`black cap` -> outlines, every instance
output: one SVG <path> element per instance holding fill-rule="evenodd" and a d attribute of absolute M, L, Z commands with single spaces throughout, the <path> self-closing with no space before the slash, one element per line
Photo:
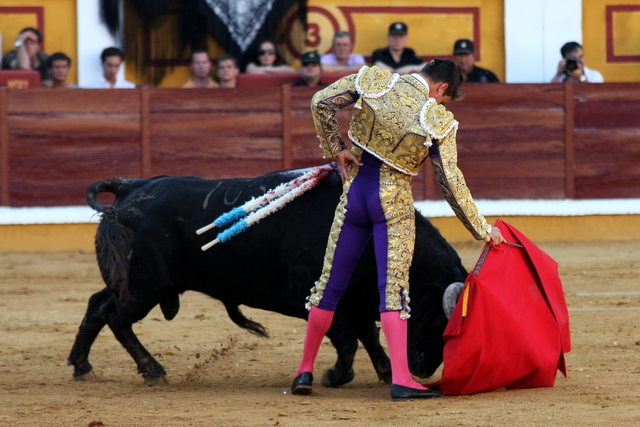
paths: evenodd
<path fill-rule="evenodd" d="M 473 54 L 475 53 L 474 48 L 474 44 L 471 40 L 467 39 L 460 39 L 455 42 L 454 46 L 454 50 L 453 54 L 466 53 Z"/>
<path fill-rule="evenodd" d="M 301 60 L 302 65 L 305 65 L 311 63 L 320 64 L 320 57 L 317 51 L 309 51 L 311 52 L 307 52 L 302 55 Z"/>
<path fill-rule="evenodd" d="M 406 35 L 408 31 L 408 29 L 407 25 L 401 22 L 394 22 L 389 28 L 389 35 L 394 34 Z"/>

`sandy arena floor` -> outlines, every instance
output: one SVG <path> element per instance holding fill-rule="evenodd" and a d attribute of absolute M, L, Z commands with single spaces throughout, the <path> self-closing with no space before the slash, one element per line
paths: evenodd
<path fill-rule="evenodd" d="M 99 380 L 83 383 L 74 381 L 66 360 L 90 295 L 103 287 L 93 253 L 0 253 L 0 422 L 4 426 L 312 426 L 640 426 L 640 243 L 632 242 L 541 243 L 542 248 L 559 262 L 571 318 L 573 351 L 567 355 L 569 379 L 559 374 L 554 388 L 501 391 L 426 401 L 390 402 L 389 386 L 378 382 L 364 349 L 357 353 L 355 381 L 336 390 L 317 385 L 312 396 L 300 397 L 287 393 L 300 356 L 306 322 L 273 313 L 243 308 L 244 314 L 268 327 L 272 339 L 259 339 L 232 324 L 220 303 L 195 293 L 184 294 L 180 312 L 174 321 L 165 322 L 158 307 L 134 328 L 139 338 L 168 371 L 172 385 L 152 388 L 145 386 L 132 360 L 106 327 L 97 339 L 90 358 Z M 473 267 L 482 247 L 476 244 L 455 245 L 468 269 Z M 336 354 L 326 339 L 317 362 L 318 374 L 333 364 Z"/>

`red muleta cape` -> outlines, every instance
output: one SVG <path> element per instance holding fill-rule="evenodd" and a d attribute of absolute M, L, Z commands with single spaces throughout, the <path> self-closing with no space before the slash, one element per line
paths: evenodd
<path fill-rule="evenodd" d="M 564 354 L 571 350 L 568 312 L 558 271 L 558 264 L 515 228 L 498 219 L 496 225 L 508 242 L 521 244 L 523 248 L 502 244 L 497 247 L 487 244 L 474 270 L 468 277 L 462 294 L 445 330 L 444 367 L 442 378 L 431 386 L 437 386 L 447 395 L 469 394 L 494 390 L 504 387 L 508 389 L 553 386 L 557 369 L 567 376 Z"/>

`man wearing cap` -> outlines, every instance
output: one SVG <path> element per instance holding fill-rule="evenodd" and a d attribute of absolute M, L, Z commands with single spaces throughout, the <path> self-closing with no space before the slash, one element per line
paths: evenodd
<path fill-rule="evenodd" d="M 51 76 L 48 71 L 47 64 L 48 55 L 41 51 L 41 47 L 42 37 L 40 31 L 35 28 L 28 27 L 21 30 L 16 40 L 15 45 L 16 49 L 9 52 L 2 58 L 2 69 L 32 70 L 40 72 L 41 77 L 41 81 L 46 81 L 51 80 Z"/>
<path fill-rule="evenodd" d="M 408 31 L 407 25 L 401 22 L 395 22 L 389 27 L 389 31 L 387 39 L 389 44 L 388 47 L 379 49 L 374 52 L 372 56 L 372 63 L 380 68 L 401 74 L 418 72 L 423 68 L 425 64 L 423 60 L 415 54 L 414 50 L 406 47 L 408 39 L 407 33 Z"/>
<path fill-rule="evenodd" d="M 475 64 L 475 51 L 474 44 L 471 40 L 465 39 L 458 39 L 454 45 L 454 60 L 460 71 L 464 82 L 495 83 L 499 82 L 499 80 L 495 74 L 489 70 L 478 67 Z"/>
<path fill-rule="evenodd" d="M 292 84 L 292 86 L 299 87 L 313 87 L 326 86 L 326 84 L 320 81 L 322 71 L 320 63 L 320 56 L 315 50 L 302 55 L 301 62 L 302 65 L 300 74 L 302 79 Z"/>

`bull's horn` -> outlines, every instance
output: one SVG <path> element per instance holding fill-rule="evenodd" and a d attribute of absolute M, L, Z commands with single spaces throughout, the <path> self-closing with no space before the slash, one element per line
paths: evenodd
<path fill-rule="evenodd" d="M 460 295 L 464 287 L 464 284 L 460 282 L 454 282 L 447 287 L 443 295 L 442 303 L 445 314 L 447 319 L 450 318 L 457 304 Z"/>

